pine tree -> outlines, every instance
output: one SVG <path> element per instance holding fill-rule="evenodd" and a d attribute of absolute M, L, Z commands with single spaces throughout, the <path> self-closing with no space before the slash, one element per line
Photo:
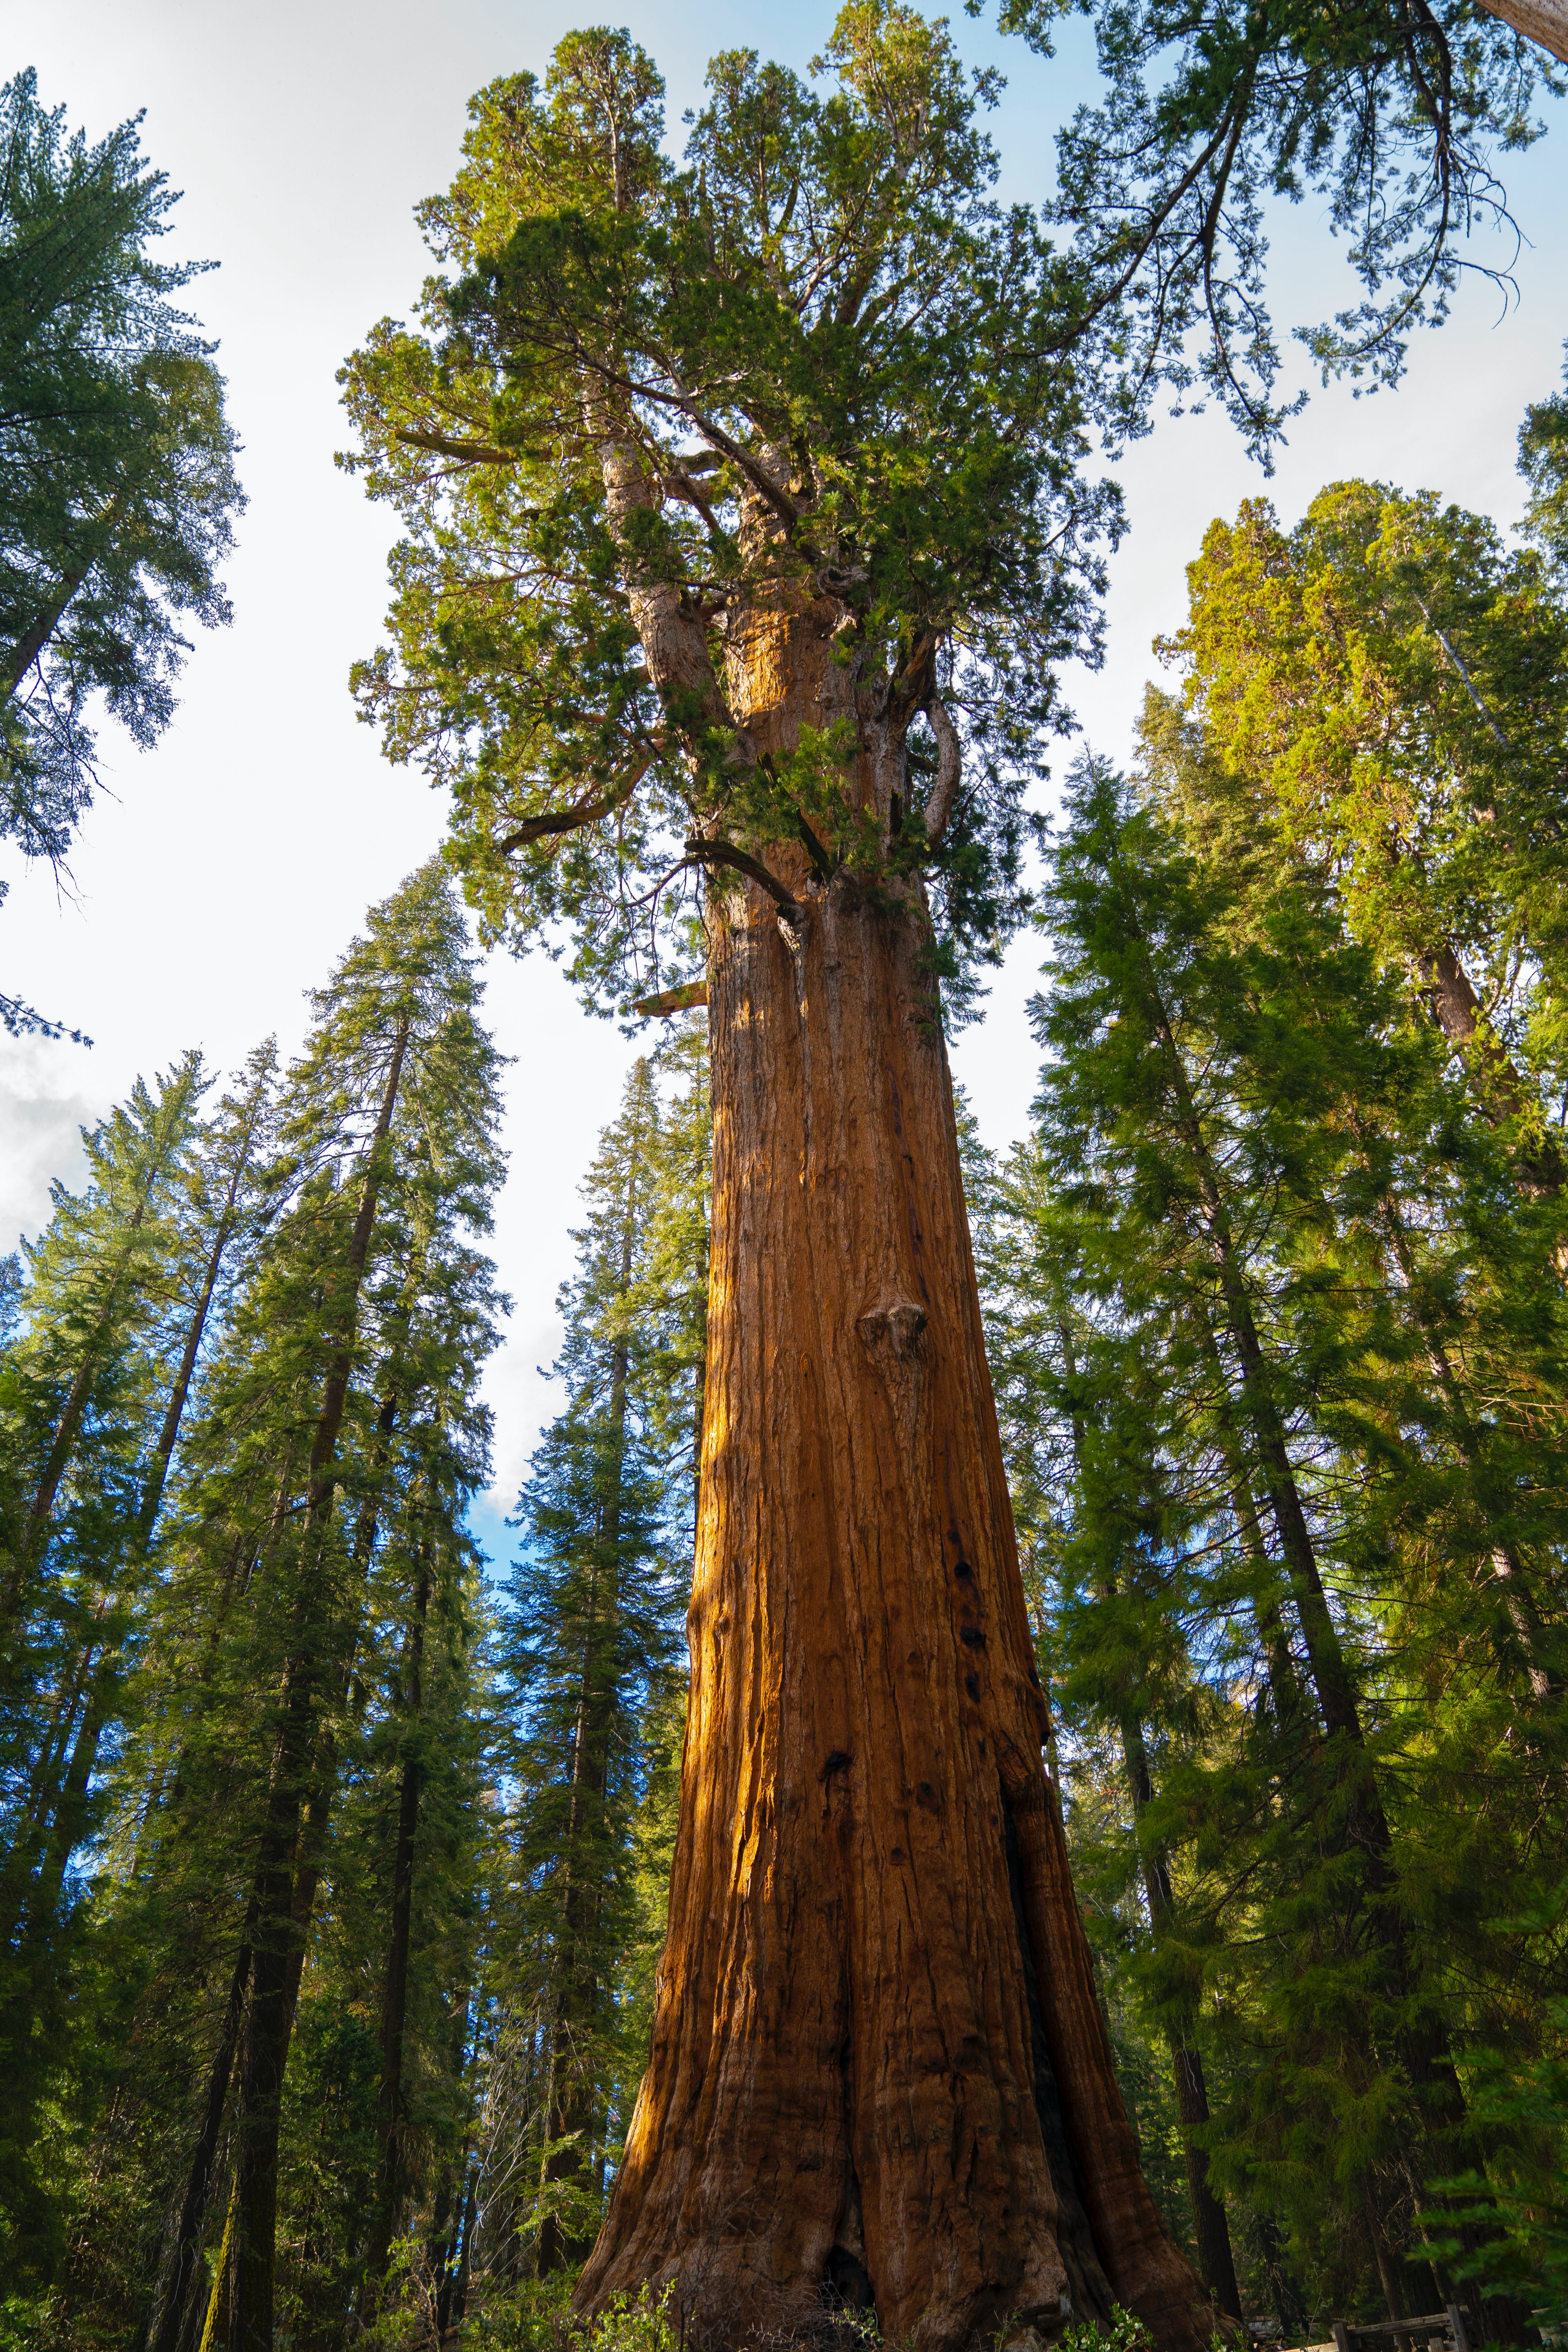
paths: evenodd
<path fill-rule="evenodd" d="M 423 1588 L 426 1626 L 462 1621 L 472 1553 L 459 1525 L 466 1495 L 483 1478 L 487 1425 L 471 1395 L 496 1309 L 487 1266 L 462 1236 L 483 1230 L 499 1170 L 494 1145 L 496 1055 L 474 1020 L 476 989 L 461 920 L 437 869 L 429 867 L 378 910 L 315 1002 L 315 1025 L 279 1105 L 277 1152 L 267 1172 L 270 1225 L 234 1301 L 223 1345 L 204 1379 L 164 1546 L 171 1567 L 155 1675 L 163 1695 L 161 1740 L 126 1907 L 143 1906 L 145 2000 L 161 1980 L 178 1996 L 163 2033 L 150 2033 L 140 2128 L 151 2134 L 144 2189 L 168 2203 L 146 2342 L 171 2347 L 199 2317 L 200 2252 L 216 2187 L 230 2171 L 228 2243 L 209 2300 L 226 2311 L 231 2344 L 272 2340 L 286 2071 L 319 1890 L 331 1877 L 346 1731 L 379 1634 L 373 1570 L 387 1546 L 405 1563 L 392 1639 L 406 1643 L 410 1605 Z M 347 2251 L 336 2281 L 353 2306 L 367 2259 L 384 2259 L 414 2174 L 406 2108 L 408 2006 L 394 1981 L 406 1961 L 422 1806 L 416 1760 L 410 1822 L 395 1834 L 378 2059 L 388 2084 L 370 2191 L 372 2237 Z M 182 2146 L 160 2137 L 159 2067 L 185 2065 L 195 2128 Z M 405 1737 L 404 1778 L 423 1735 Z"/>
<path fill-rule="evenodd" d="M 139 152 L 139 117 L 121 124 L 96 147 L 64 130 L 64 109 L 44 110 L 30 69 L 0 87 L 0 497 L 8 521 L 0 562 L 0 828 L 29 856 L 62 859 L 92 793 L 94 745 L 87 717 L 95 695 L 143 746 L 154 740 L 174 710 L 173 681 L 189 647 L 177 625 L 188 614 L 212 627 L 230 617 L 216 570 L 232 545 L 232 517 L 242 504 L 213 347 L 168 299 L 206 265 L 158 263 L 150 251 L 177 198 Z M 17 997 L 0 994 L 0 1026 L 61 1032 Z"/>
<path fill-rule="evenodd" d="M 628 1079 L 620 1116 L 605 1132 L 584 1189 L 590 1221 L 577 1235 L 580 1268 L 562 1295 L 566 1336 L 554 1375 L 566 1384 L 569 1404 L 543 1438 L 518 1508 L 528 1548 L 513 1573 L 503 1655 L 520 1737 L 512 1769 L 521 1791 L 514 1832 L 518 1940 L 528 1960 L 511 1992 L 519 2027 L 534 2040 L 541 2176 L 531 2227 L 539 2274 L 584 2260 L 597 2227 L 608 2149 L 623 2134 L 641 2056 L 621 2018 L 623 1952 L 633 1933 L 633 1828 L 644 1787 L 641 1724 L 669 1688 L 673 1629 L 689 1579 L 692 1236 L 689 1208 L 668 1181 L 679 1150 L 701 1136 L 701 1092 L 694 1087 L 668 1139 L 651 1063 L 640 1061 Z"/>
<path fill-rule="evenodd" d="M 1193 2114 L 1187 2138 L 1262 2214 L 1291 2221 L 1300 2259 L 1333 2263 L 1359 2242 L 1393 2308 L 1405 2308 L 1401 2266 L 1428 2260 L 1418 2221 L 1460 2161 L 1508 2169 L 1507 2145 L 1477 2131 L 1453 2063 L 1476 2032 L 1506 2033 L 1507 1941 L 1480 1920 L 1540 1885 L 1559 1833 L 1548 1790 L 1557 1742 L 1554 1591 L 1563 1548 L 1549 1477 L 1503 1394 L 1543 1407 L 1553 1377 L 1537 1281 L 1526 1313 L 1516 1255 L 1531 1226 L 1489 1127 L 1470 1128 L 1426 1034 L 1291 864 L 1259 854 L 1198 860 L 1107 777 L 1082 775 L 1051 899 L 1059 954 L 1043 1020 L 1053 1055 L 1042 1101 L 1045 1190 L 1026 1159 L 1018 1202 L 1036 1240 L 1037 1266 L 1011 1253 L 1034 1322 L 999 1360 L 1029 1412 L 1007 1416 L 1026 1452 L 1047 1429 L 1068 1504 L 1047 1528 L 1056 1583 L 1055 1681 L 1069 1714 L 1118 1739 L 1127 1779 L 1122 1853 L 1143 1875 L 1144 2000 L 1173 2038 L 1206 2040 L 1226 2090 L 1210 2123 Z M 1523 1765 L 1497 1778 L 1488 1856 L 1454 1832 L 1468 1776 L 1506 1722 Z M 1295 2172 L 1289 2136 L 1317 2100 L 1340 2179 L 1331 2199 Z M 1489 1363 L 1489 1412 L 1456 1408 L 1458 1382 L 1436 1368 Z M 1461 2261 L 1484 2271 L 1496 2202 L 1458 2231 Z M 1505 2335 L 1518 2323 L 1505 2299 L 1489 2315 Z M 1214 1999 L 1237 2021 L 1215 2043 Z M 1278 1953 L 1279 1974 L 1243 1954 Z M 1427 1712 L 1443 1688 L 1442 1735 Z"/>
<path fill-rule="evenodd" d="M 37 1245 L 25 1245 L 28 1276 L 17 1300 L 24 1324 L 6 1353 L 9 1484 L 4 1591 L 6 1813 L 0 1877 L 0 2041 L 14 2086 L 3 2194 L 20 2258 L 47 2203 L 31 2171 L 38 2101 L 55 2066 L 72 1959 L 75 1913 L 65 1898 L 69 1862 L 89 1822 L 89 1788 L 102 1737 L 119 1705 L 126 1672 L 142 1630 L 150 1566 L 136 1530 L 140 1465 L 166 1384 L 167 1297 L 179 1282 L 187 1244 L 177 1213 L 196 1150 L 204 1079 L 199 1055 L 190 1055 L 149 1089 L 139 1081 L 128 1103 L 84 1137 L 89 1176 L 79 1196 L 56 1185 L 52 1220 Z"/>
<path fill-rule="evenodd" d="M 1431 1017 L 1468 1078 L 1479 1109 L 1512 1144 L 1525 1196 L 1540 1201 L 1542 1245 L 1563 1270 L 1562 1106 L 1564 1085 L 1561 1007 L 1568 977 L 1568 908 L 1557 803 L 1568 730 L 1568 621 L 1533 552 L 1508 551 L 1485 518 L 1354 481 L 1321 491 L 1295 531 L 1284 534 L 1265 504 L 1246 506 L 1236 526 L 1214 525 L 1191 572 L 1192 615 L 1166 649 L 1187 667 L 1184 706 L 1197 730 L 1184 754 L 1175 716 L 1155 701 L 1149 715 L 1173 788 L 1188 782 L 1205 825 L 1272 829 L 1289 856 L 1331 874 L 1342 919 Z M 1217 769 L 1221 790 L 1203 788 L 1205 771 Z"/>

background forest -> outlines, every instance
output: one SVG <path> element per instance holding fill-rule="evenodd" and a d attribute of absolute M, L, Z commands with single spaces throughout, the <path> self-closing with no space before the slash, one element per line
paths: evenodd
<path fill-rule="evenodd" d="M 1258 500 L 1207 533 L 1126 774 L 1083 755 L 1044 856 L 1032 1123 L 1008 1153 L 987 1150 L 960 1099 L 970 1214 L 1059 1790 L 1122 2080 L 1156 2197 L 1219 2304 L 1301 2344 L 1339 2313 L 1429 2310 L 1455 2294 L 1568 2317 L 1568 1627 L 1564 1627 L 1568 1048 L 1563 787 L 1568 711 L 1568 394 L 1526 413 L 1527 534 L 1384 483 L 1333 481 L 1292 530 Z M 675 1819 L 707 1301 L 709 1134 L 704 1024 L 679 1013 L 645 1043 L 583 1181 L 547 1426 L 516 1500 L 510 1559 L 489 1565 L 470 1528 L 495 1434 L 479 1383 L 508 1310 L 490 1253 L 506 1061 L 490 1034 L 468 919 L 438 858 L 373 908 L 314 990 L 299 1053 L 265 1042 L 229 1073 L 189 1051 L 86 1130 L 87 1173 L 0 1274 L 0 2342 L 201 2352 L 222 2342 L 237 2200 L 273 2200 L 279 2333 L 294 2345 L 534 2342 L 594 2238 L 645 2057 Z M 118 680 L 102 653 L 128 625 L 107 597 L 6 754 L 65 838 L 91 781 L 77 700 L 105 691 L 153 736 L 167 721 L 170 649 Z M 137 395 L 199 453 L 195 530 L 170 541 L 162 591 L 172 612 L 223 618 L 214 572 L 237 493 L 206 347 L 174 335 Z M 1437 2130 L 1449 2165 L 1435 2182 L 1412 2154 Z"/>

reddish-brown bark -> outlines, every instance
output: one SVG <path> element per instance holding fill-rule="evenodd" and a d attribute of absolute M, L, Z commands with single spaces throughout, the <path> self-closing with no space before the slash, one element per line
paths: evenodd
<path fill-rule="evenodd" d="M 1041 1753 L 1047 1720 L 1035 1669 L 970 1254 L 945 1048 L 922 961 L 929 929 L 917 895 L 879 901 L 843 876 L 825 888 L 792 869 L 793 940 L 759 889 L 716 920 L 709 978 L 714 1117 L 714 1214 L 700 1530 L 689 1629 L 693 1680 L 669 1918 L 649 2063 L 611 2211 L 579 2291 L 585 2309 L 641 2281 L 673 2282 L 689 2326 L 731 2341 L 837 2291 L 873 2297 L 884 2333 L 945 2348 L 1131 2306 L 1171 2349 L 1207 2343 L 1209 2306 L 1152 2206 L 1119 2091 Z"/>
<path fill-rule="evenodd" d="M 678 1837 L 650 2055 L 610 2210 L 576 2293 L 585 2312 L 643 2283 L 672 2286 L 688 2334 L 719 2343 L 810 2318 L 826 2298 L 874 2304 L 883 2333 L 944 2352 L 1130 2307 L 1149 2321 L 1162 2352 L 1198 2352 L 1213 2334 L 1212 2308 L 1153 2209 L 1120 2093 L 1041 1749 L 1049 1726 L 1035 1665 L 983 1335 L 925 903 L 918 880 L 832 875 L 822 843 L 742 842 L 708 824 L 689 847 L 710 870 L 708 981 L 713 1129 L 713 1209 L 698 1537 L 689 1630 L 692 1671 Z M 925 830 L 934 846 L 959 782 L 958 739 L 937 701 L 931 645 L 899 681 L 864 680 L 837 602 L 816 594 L 784 552 L 794 506 L 782 452 L 748 462 L 742 530 L 760 593 L 729 606 L 721 679 L 690 601 L 634 571 L 629 602 L 649 672 L 668 703 L 730 734 L 738 770 L 840 727 L 858 750 L 848 797 L 889 834 L 908 796 L 907 728 L 925 709 L 940 761 Z M 601 410 L 606 504 L 617 535 L 658 492 Z"/>

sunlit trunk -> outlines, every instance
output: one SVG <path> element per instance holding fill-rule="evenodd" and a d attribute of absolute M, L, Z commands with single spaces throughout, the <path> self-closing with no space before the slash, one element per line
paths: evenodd
<path fill-rule="evenodd" d="M 706 1404 L 680 1822 L 651 2053 L 612 2209 L 579 2293 L 589 2309 L 635 2281 L 673 2281 L 688 2329 L 728 2339 L 831 2298 L 874 2300 L 883 2334 L 952 2347 L 1130 2305 L 1168 2347 L 1206 2344 L 1207 2301 L 1152 2208 L 1119 2091 L 1040 1751 L 1047 1728 L 1030 1642 L 965 1219 L 946 1053 L 924 961 L 930 931 L 917 897 L 879 902 L 842 875 L 829 888 L 804 887 L 792 944 L 759 891 L 716 923 L 710 970 L 715 1181 Z"/>

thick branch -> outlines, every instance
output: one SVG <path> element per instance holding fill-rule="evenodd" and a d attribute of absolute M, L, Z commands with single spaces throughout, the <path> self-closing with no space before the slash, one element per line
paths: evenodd
<path fill-rule="evenodd" d="M 800 913 L 798 904 L 787 888 L 758 861 L 728 842 L 693 837 L 686 842 L 685 848 L 689 857 L 704 865 L 731 866 L 752 880 L 773 898 L 783 913 L 793 919 Z"/>
<path fill-rule="evenodd" d="M 1472 981 L 1449 940 L 1419 960 L 1435 1016 L 1447 1039 L 1462 1055 L 1485 1116 L 1493 1122 L 1523 1117 L 1531 1106 L 1529 1085 L 1489 1024 L 1483 1025 L 1479 1000 Z M 1517 1155 L 1518 1181 L 1528 1195 L 1554 1198 L 1563 1191 L 1563 1163 L 1554 1138 L 1549 1134 L 1525 1143 Z M 1560 1273 L 1568 1275 L 1561 1249 L 1553 1254 Z"/>
<path fill-rule="evenodd" d="M 66 578 L 58 595 L 4 656 L 0 656 L 0 698 L 7 698 L 15 692 L 25 676 L 45 649 L 90 567 L 85 565 Z"/>
<path fill-rule="evenodd" d="M 1414 599 L 1453 669 L 1460 678 L 1474 707 L 1496 743 L 1506 752 L 1510 747 L 1482 698 L 1465 663 L 1445 632 L 1439 627 L 1424 600 L 1412 589 Z"/>
<path fill-rule="evenodd" d="M 671 696 L 694 698 L 706 724 L 735 731 L 713 671 L 705 628 L 689 608 L 680 589 L 669 579 L 639 577 L 640 562 L 628 563 L 624 576 L 632 615 L 650 679 L 667 706 Z M 636 444 L 620 435 L 620 421 L 611 415 L 603 394 L 592 383 L 584 389 L 587 425 L 598 442 L 610 531 L 624 552 L 632 541 L 632 516 L 654 507 L 654 491 Z"/>
<path fill-rule="evenodd" d="M 702 980 L 683 984 L 634 1002 L 630 1010 L 646 1017 L 667 1017 L 682 1012 L 707 1008 L 709 999 L 707 981 Z"/>
<path fill-rule="evenodd" d="M 655 753 L 651 751 L 610 791 L 595 799 L 580 801 L 561 811 L 542 814 L 527 820 L 496 845 L 497 854 L 503 856 L 542 839 L 575 831 L 603 819 L 625 803 L 652 762 Z"/>
<path fill-rule="evenodd" d="M 461 439 L 415 428 L 402 428 L 395 431 L 393 438 L 403 445 L 422 449 L 466 462 L 511 465 L 517 463 L 518 454 L 489 444 Z"/>
<path fill-rule="evenodd" d="M 957 733 L 941 698 L 933 695 L 927 706 L 927 715 L 939 751 L 938 772 L 926 812 L 925 826 L 928 844 L 933 847 L 940 842 L 949 821 L 962 772 L 962 751 Z"/>

